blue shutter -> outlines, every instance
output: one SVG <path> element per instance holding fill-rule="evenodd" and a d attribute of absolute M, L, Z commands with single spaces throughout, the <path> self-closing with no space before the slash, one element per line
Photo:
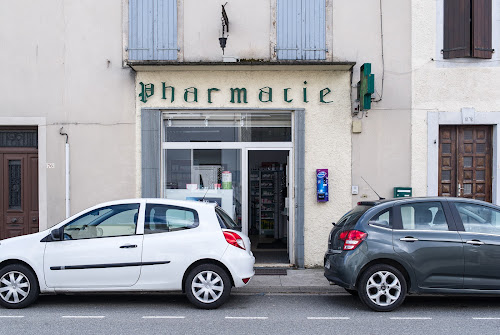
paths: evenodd
<path fill-rule="evenodd" d="M 129 0 L 129 40 L 128 51 L 130 60 L 152 60 L 154 56 L 153 37 L 153 0 Z"/>
<path fill-rule="evenodd" d="M 277 58 L 284 60 L 319 60 L 326 59 L 326 55 L 325 0 L 277 0 Z"/>
<path fill-rule="evenodd" d="M 154 41 L 155 51 L 155 60 L 177 60 L 177 54 L 177 0 L 155 0 L 155 37 Z"/>
<path fill-rule="evenodd" d="M 129 42 L 128 51 L 130 60 L 177 60 L 177 0 L 129 0 Z"/>

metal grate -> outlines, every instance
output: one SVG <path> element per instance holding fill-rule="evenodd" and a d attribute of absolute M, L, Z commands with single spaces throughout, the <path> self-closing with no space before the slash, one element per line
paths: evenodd
<path fill-rule="evenodd" d="M 279 268 L 256 268 L 255 271 L 255 275 L 287 275 L 287 269 Z"/>
<path fill-rule="evenodd" d="M 37 130 L 0 130 L 0 147 L 30 147 L 37 148 L 38 144 Z"/>

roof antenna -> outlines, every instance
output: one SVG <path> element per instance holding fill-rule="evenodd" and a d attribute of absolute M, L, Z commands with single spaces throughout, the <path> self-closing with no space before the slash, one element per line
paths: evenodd
<path fill-rule="evenodd" d="M 207 189 L 203 197 L 203 198 L 199 201 L 204 202 L 204 200 L 209 190 L 209 188 L 207 185 Z M 201 174 L 200 177 L 201 179 Z"/>
<path fill-rule="evenodd" d="M 381 197 L 370 185 L 362 176 L 361 177 L 363 180 L 370 188 L 379 198 L 379 200 L 383 200 L 386 198 Z"/>

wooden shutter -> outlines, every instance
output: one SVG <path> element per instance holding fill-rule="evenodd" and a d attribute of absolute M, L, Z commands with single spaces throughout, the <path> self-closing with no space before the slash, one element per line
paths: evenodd
<path fill-rule="evenodd" d="M 326 19 L 325 8 L 325 0 L 277 0 L 277 58 L 284 60 L 319 60 L 326 59 L 326 34 L 325 23 Z"/>
<path fill-rule="evenodd" d="M 472 56 L 478 58 L 491 59 L 493 54 L 492 45 L 492 0 L 472 0 L 472 42 L 473 40 Z"/>
<path fill-rule="evenodd" d="M 444 0 L 444 39 L 443 58 L 445 59 L 467 57 L 471 56 L 471 37 L 470 26 L 471 0 Z"/>
<path fill-rule="evenodd" d="M 177 60 L 177 0 L 129 0 L 129 42 L 128 51 L 130 60 Z"/>

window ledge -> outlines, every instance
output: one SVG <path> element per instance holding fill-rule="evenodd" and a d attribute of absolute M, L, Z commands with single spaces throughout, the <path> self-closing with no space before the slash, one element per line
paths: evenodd
<path fill-rule="evenodd" d="M 125 63 L 135 71 L 189 71 L 212 71 L 216 70 L 223 71 L 277 71 L 291 70 L 298 71 L 350 71 L 356 63 L 354 62 L 336 62 L 314 61 L 302 61 L 298 60 L 290 61 L 258 61 L 222 62 L 189 62 L 167 61 L 132 61 L 130 60 Z"/>

